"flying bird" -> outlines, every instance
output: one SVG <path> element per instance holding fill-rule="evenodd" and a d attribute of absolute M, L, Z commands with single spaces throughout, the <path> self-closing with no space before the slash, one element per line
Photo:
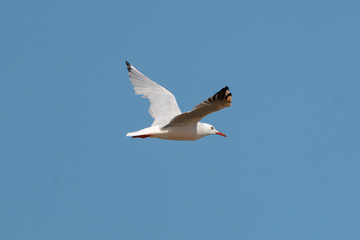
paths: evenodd
<path fill-rule="evenodd" d="M 199 122 L 202 118 L 209 114 L 231 106 L 232 95 L 227 86 L 223 88 L 211 97 L 194 107 L 191 111 L 182 113 L 179 108 L 173 94 L 163 87 L 151 80 L 126 61 L 127 68 L 130 80 L 134 87 L 135 93 L 149 99 L 150 103 L 149 113 L 155 119 L 151 126 L 135 132 L 128 133 L 125 135 L 134 138 L 157 138 L 171 140 L 196 140 L 209 135 L 220 135 L 226 137 L 226 135 L 218 131 L 210 124 Z"/>

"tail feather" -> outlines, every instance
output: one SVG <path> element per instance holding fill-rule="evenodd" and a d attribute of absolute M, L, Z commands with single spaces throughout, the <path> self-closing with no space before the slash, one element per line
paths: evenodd
<path fill-rule="evenodd" d="M 129 132 L 131 133 L 127 133 L 126 136 L 134 138 L 146 138 L 151 136 L 151 134 L 141 134 L 138 132 Z"/>
<path fill-rule="evenodd" d="M 128 137 L 132 137 L 140 134 L 137 132 L 130 132 L 125 135 Z"/>
<path fill-rule="evenodd" d="M 146 128 L 135 132 L 130 132 L 125 135 L 128 137 L 134 137 L 132 138 L 136 137 L 143 138 L 152 136 L 157 134 L 159 131 L 158 127 L 148 127 L 150 128 Z"/>

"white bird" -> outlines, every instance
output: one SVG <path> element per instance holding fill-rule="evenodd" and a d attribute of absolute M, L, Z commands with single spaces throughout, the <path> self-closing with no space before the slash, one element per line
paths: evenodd
<path fill-rule="evenodd" d="M 134 132 L 127 133 L 126 136 L 130 136 L 133 138 L 157 138 L 171 140 L 196 140 L 209 135 L 220 135 L 226 137 L 226 135 L 218 131 L 210 124 L 198 122 L 204 117 L 209 114 L 231 106 L 232 95 L 227 86 L 223 88 L 213 96 L 202 102 L 193 108 L 192 111 L 181 113 L 173 94 L 163 87 L 148 78 L 126 61 L 127 69 L 129 73 L 129 77 L 134 87 L 135 93 L 149 99 L 150 103 L 149 113 L 154 119 L 154 121 L 150 127 Z"/>

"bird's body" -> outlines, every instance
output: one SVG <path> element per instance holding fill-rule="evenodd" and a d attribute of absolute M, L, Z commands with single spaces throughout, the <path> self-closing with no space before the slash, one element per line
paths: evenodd
<path fill-rule="evenodd" d="M 199 122 L 203 117 L 213 112 L 221 110 L 223 108 L 231 106 L 231 94 L 227 86 L 214 95 L 196 106 L 192 111 L 181 113 L 174 96 L 166 89 L 149 79 L 130 64 L 131 63 L 126 62 L 127 67 L 130 79 L 134 87 L 136 94 L 140 94 L 149 99 L 150 103 L 149 113 L 154 119 L 152 126 L 135 132 L 131 132 L 126 135 L 135 138 L 157 138 L 171 140 L 196 140 L 206 136 L 215 134 L 223 136 L 227 136 L 226 135 L 218 131 L 210 124 Z"/>
<path fill-rule="evenodd" d="M 144 138 L 148 137 L 153 138 L 157 138 L 169 140 L 197 140 L 205 136 L 209 135 L 206 129 L 211 125 L 199 122 L 195 125 L 187 126 L 178 126 L 162 128 L 161 126 L 153 126 L 140 130 L 140 131 L 128 133 L 127 136 L 131 136 L 134 138 Z M 219 132 L 214 134 L 220 135 L 225 136 L 225 135 Z"/>

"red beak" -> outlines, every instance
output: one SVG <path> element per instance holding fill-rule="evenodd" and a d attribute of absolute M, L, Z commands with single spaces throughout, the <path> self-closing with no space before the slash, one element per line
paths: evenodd
<path fill-rule="evenodd" d="M 217 135 L 220 135 L 224 137 L 228 137 L 223 133 L 219 132 L 216 132 Z"/>

